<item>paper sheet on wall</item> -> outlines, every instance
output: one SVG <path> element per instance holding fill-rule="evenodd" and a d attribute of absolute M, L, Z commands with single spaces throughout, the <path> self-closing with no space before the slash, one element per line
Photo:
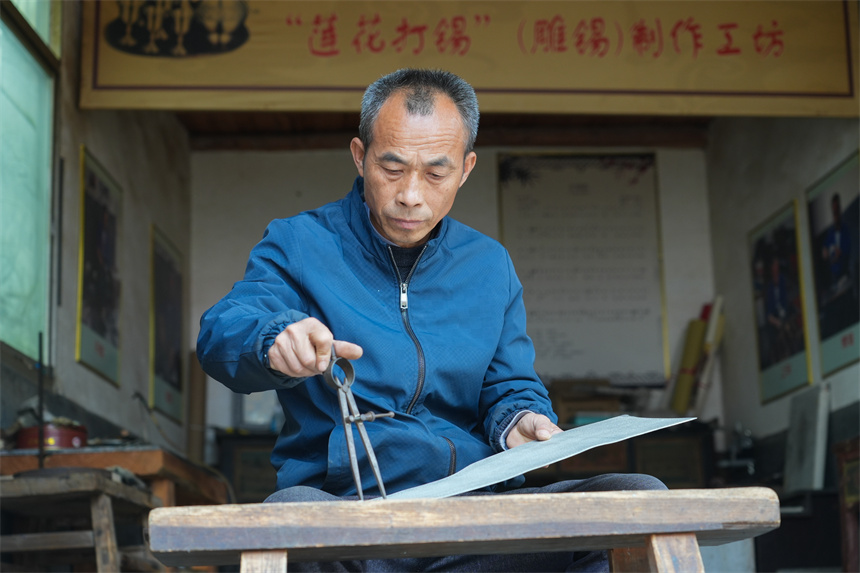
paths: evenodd
<path fill-rule="evenodd" d="M 522 474 L 579 454 L 588 450 L 687 422 L 696 418 L 646 418 L 623 415 L 599 422 L 571 429 L 555 435 L 550 440 L 530 442 L 478 461 L 450 476 L 433 482 L 387 495 L 388 499 L 443 498 L 480 489 L 512 478 Z"/>

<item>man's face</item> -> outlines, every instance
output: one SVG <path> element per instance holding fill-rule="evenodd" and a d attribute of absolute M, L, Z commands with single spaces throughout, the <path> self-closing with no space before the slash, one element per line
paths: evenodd
<path fill-rule="evenodd" d="M 381 235 L 401 247 L 419 246 L 428 240 L 430 232 L 450 210 L 458 190 L 466 180 L 477 160 L 474 151 L 464 157 L 467 134 L 456 106 L 448 97 L 441 95 L 436 96 L 433 114 L 427 116 L 407 114 L 403 94 L 395 94 L 382 106 L 373 129 L 373 140 L 367 150 L 357 137 L 352 140 L 350 148 L 359 173 L 364 178 L 365 200 L 370 209 L 371 221 Z"/>

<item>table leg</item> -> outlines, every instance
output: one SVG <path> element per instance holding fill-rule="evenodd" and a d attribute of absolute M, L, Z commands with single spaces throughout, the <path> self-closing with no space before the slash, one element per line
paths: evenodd
<path fill-rule="evenodd" d="M 647 542 L 648 556 L 652 572 L 669 573 L 704 573 L 704 568 L 696 536 L 694 533 L 684 533 L 682 534 L 663 534 L 650 536 Z"/>
<path fill-rule="evenodd" d="M 612 573 L 636 573 L 650 570 L 650 566 L 647 549 L 644 547 L 635 547 L 631 548 L 617 548 L 609 550 L 610 569 Z"/>
<path fill-rule="evenodd" d="M 158 478 L 152 480 L 149 485 L 153 494 L 161 499 L 163 507 L 172 507 L 176 506 L 175 482 L 168 479 Z"/>
<path fill-rule="evenodd" d="M 287 550 L 275 550 L 273 551 L 247 551 L 242 553 L 241 558 L 241 562 L 240 573 L 287 573 Z"/>
<path fill-rule="evenodd" d="M 97 570 L 101 572 L 114 572 L 119 571 L 119 558 L 111 500 L 109 496 L 103 493 L 91 498 L 91 518 L 95 547 Z"/>

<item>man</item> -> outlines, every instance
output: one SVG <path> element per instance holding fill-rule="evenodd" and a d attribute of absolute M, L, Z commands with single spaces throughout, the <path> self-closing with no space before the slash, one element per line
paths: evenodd
<path fill-rule="evenodd" d="M 545 387 L 534 372 L 534 348 L 526 333 L 522 290 L 506 250 L 497 242 L 447 217 L 455 198 L 477 162 L 473 148 L 478 126 L 478 102 L 470 85 L 448 72 L 403 69 L 382 78 L 368 88 L 363 98 L 359 136 L 349 145 L 359 176 L 345 199 L 288 219 L 273 221 L 251 254 L 244 280 L 203 316 L 197 351 L 207 373 L 238 392 L 276 389 L 287 418 L 272 454 L 280 490 L 269 501 L 333 500 L 355 494 L 336 394 L 321 380 L 334 348 L 338 356 L 357 361 L 353 390 L 361 412 L 395 412 L 395 416 L 366 424 L 388 493 L 440 479 L 494 453 L 560 432 Z M 337 570 L 424 570 L 435 566 L 450 570 L 564 570 L 583 555 L 553 555 L 462 558 L 326 565 Z M 568 483 L 552 491 L 583 489 L 645 489 L 665 487 L 648 476 L 603 476 L 590 481 Z M 377 491 L 363 448 L 358 448 L 364 491 Z M 585 565 L 605 567 L 605 553 L 585 555 Z M 523 484 L 522 476 L 496 489 L 508 489 Z"/>

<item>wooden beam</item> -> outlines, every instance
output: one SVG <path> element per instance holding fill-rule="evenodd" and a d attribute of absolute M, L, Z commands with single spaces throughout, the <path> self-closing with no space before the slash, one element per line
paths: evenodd
<path fill-rule="evenodd" d="M 34 533 L 7 535 L 0 537 L 0 547 L 3 553 L 10 552 L 50 551 L 55 550 L 89 548 L 94 548 L 94 537 L 92 531 L 64 531 L 60 532 Z"/>
<path fill-rule="evenodd" d="M 479 129 L 477 146 L 550 147 L 623 147 L 627 146 L 689 148 L 703 148 L 707 145 L 708 137 L 707 129 L 699 126 L 669 125 L 656 125 L 643 125 L 595 127 L 591 126 L 535 127 L 491 127 Z M 190 135 L 190 146 L 193 151 L 242 150 L 279 151 L 296 151 L 330 149 L 346 150 L 352 138 L 358 135 L 356 131 L 269 134 L 265 133 L 246 133 Z"/>
<path fill-rule="evenodd" d="M 606 549 L 645 546 L 652 536 L 694 533 L 701 544 L 715 545 L 756 536 L 778 527 L 780 522 L 779 503 L 775 493 L 768 488 L 734 488 L 703 490 L 642 491 L 452 497 L 447 499 L 381 500 L 366 502 L 321 502 L 282 504 L 255 504 L 162 508 L 150 512 L 150 546 L 155 556 L 167 566 L 239 564 L 242 552 L 282 550 L 289 552 L 291 561 L 304 561 L 433 556 L 456 554 L 483 554 Z"/>
<path fill-rule="evenodd" d="M 21 509 L 33 504 L 44 504 L 47 499 L 59 503 L 81 497 L 81 494 L 100 492 L 116 498 L 122 502 L 148 508 L 155 507 L 152 497 L 148 492 L 113 481 L 105 470 L 105 473 L 68 471 L 53 475 L 49 474 L 31 477 L 23 477 L 4 480 L 0 494 L 4 509 Z"/>

